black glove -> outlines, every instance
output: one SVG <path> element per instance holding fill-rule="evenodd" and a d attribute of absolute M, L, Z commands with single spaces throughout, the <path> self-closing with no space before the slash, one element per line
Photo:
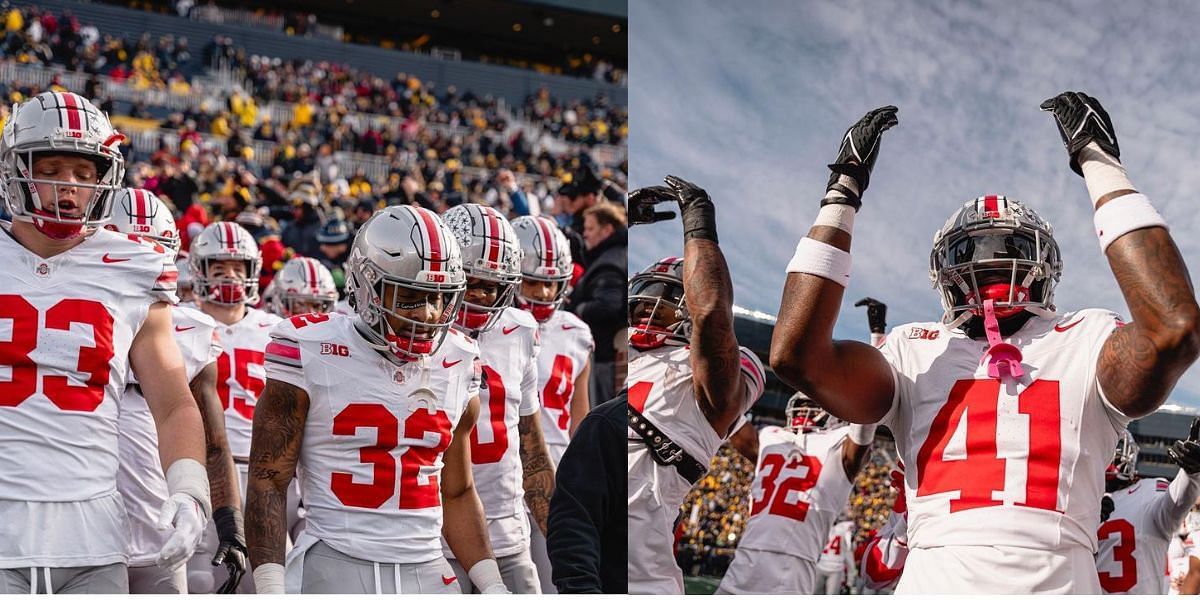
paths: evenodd
<path fill-rule="evenodd" d="M 827 191 L 835 190 L 845 195 L 846 199 L 834 198 L 824 199 L 821 204 L 846 204 L 851 206 L 857 211 L 861 205 L 861 194 L 867 189 L 876 158 L 882 133 L 897 124 L 897 107 L 888 105 L 869 112 L 845 132 L 837 158 L 834 163 L 827 166 L 833 171 L 827 185 Z M 847 175 L 856 181 L 858 188 L 857 193 L 838 182 L 839 175 Z"/>
<path fill-rule="evenodd" d="M 655 204 L 668 201 L 676 202 L 678 199 L 674 191 L 664 186 L 652 186 L 637 189 L 630 193 L 628 199 L 630 225 L 641 224 L 650 224 L 662 221 L 674 219 L 676 215 L 668 211 L 655 211 Z"/>
<path fill-rule="evenodd" d="M 218 566 L 224 563 L 229 571 L 229 578 L 217 589 L 218 594 L 235 594 L 239 583 L 247 569 L 247 551 L 244 535 L 243 518 L 241 513 L 238 509 L 231 507 L 221 507 L 213 512 L 213 519 L 218 535 L 219 547 L 212 561 L 212 566 Z"/>
<path fill-rule="evenodd" d="M 692 183 L 669 174 L 664 180 L 668 187 L 674 191 L 678 199 L 683 223 L 685 241 L 692 238 L 709 240 L 718 243 L 715 216 L 715 207 L 706 191 Z"/>
<path fill-rule="evenodd" d="M 1167 449 L 1171 459 L 1190 475 L 1200 472 L 1200 416 L 1192 422 L 1188 439 L 1181 441 L 1177 441 Z"/>
<path fill-rule="evenodd" d="M 870 330 L 873 333 L 882 334 L 886 332 L 886 319 L 887 305 L 870 297 L 866 297 L 855 303 L 855 307 L 867 306 L 867 313 Z"/>
<path fill-rule="evenodd" d="M 1104 494 L 1102 498 L 1101 507 L 1101 518 L 1102 522 L 1107 521 L 1107 520 L 1115 509 L 1115 504 L 1114 502 L 1109 494 Z"/>
<path fill-rule="evenodd" d="M 1081 92 L 1064 92 L 1041 103 L 1040 109 L 1052 113 L 1069 156 L 1071 168 L 1082 177 L 1082 172 L 1078 162 L 1078 153 L 1089 143 L 1094 141 L 1103 150 L 1117 160 L 1120 156 L 1119 146 L 1111 120 L 1108 114 L 1096 99 Z"/>

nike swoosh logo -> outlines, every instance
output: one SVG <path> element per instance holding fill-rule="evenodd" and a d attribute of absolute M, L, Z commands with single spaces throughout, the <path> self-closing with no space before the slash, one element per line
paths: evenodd
<path fill-rule="evenodd" d="M 563 325 L 562 328 L 565 331 L 573 330 L 574 329 L 578 327 Z"/>
<path fill-rule="evenodd" d="M 508 335 L 519 328 L 519 326 L 514 326 L 510 328 L 503 328 L 502 332 L 503 332 L 504 335 Z"/>
<path fill-rule="evenodd" d="M 175 331 L 178 332 L 182 332 L 190 330 L 195 328 L 195 326 L 185 327 L 175 326 Z"/>
<path fill-rule="evenodd" d="M 1055 325 L 1054 330 L 1057 332 L 1064 332 L 1077 325 L 1084 319 L 1080 317 L 1080 319 L 1069 325 L 1064 326 L 1060 325 Z"/>
<path fill-rule="evenodd" d="M 443 575 L 442 578 L 443 582 L 445 585 L 449 585 L 453 583 L 457 580 L 457 576 L 455 576 L 447 577 Z"/>
<path fill-rule="evenodd" d="M 447 359 L 443 359 L 443 368 L 450 368 L 462 362 L 462 358 L 456 361 L 451 362 Z"/>
<path fill-rule="evenodd" d="M 111 258 L 107 252 L 106 254 L 102 256 L 102 261 L 105 263 L 115 263 L 126 262 L 132 259 L 126 258 Z"/>
<path fill-rule="evenodd" d="M 269 323 L 261 323 L 257 325 L 259 326 L 257 327 L 262 328 L 270 327 L 273 325 Z"/>

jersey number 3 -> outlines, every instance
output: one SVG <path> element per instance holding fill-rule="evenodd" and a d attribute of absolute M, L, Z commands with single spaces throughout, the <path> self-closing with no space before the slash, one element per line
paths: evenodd
<path fill-rule="evenodd" d="M 992 495 L 1005 489 L 1006 458 L 998 456 L 997 432 L 1000 380 L 960 380 L 955 383 L 946 402 L 934 418 L 927 437 L 918 454 L 918 497 L 958 490 L 960 497 L 950 500 L 950 512 L 1004 504 Z M 1057 509 L 1061 447 L 1059 381 L 1036 380 L 1018 395 L 1017 412 L 1028 417 L 1028 453 L 1025 501 L 1016 505 L 1053 511 Z M 944 460 L 944 453 L 954 433 L 965 424 L 965 457 L 957 460 Z"/>

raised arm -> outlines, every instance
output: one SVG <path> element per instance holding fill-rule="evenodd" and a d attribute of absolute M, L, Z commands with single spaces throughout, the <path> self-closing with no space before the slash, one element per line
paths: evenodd
<path fill-rule="evenodd" d="M 294 474 L 301 447 L 310 399 L 304 389 L 268 377 L 265 389 L 255 407 L 250 456 L 246 522 L 246 539 L 257 593 L 283 593 L 283 571 L 287 540 L 287 491 Z"/>
<path fill-rule="evenodd" d="M 1169 457 L 1181 467 L 1180 471 L 1169 485 L 1166 494 L 1161 494 L 1152 510 L 1153 519 L 1162 537 L 1169 537 L 1175 533 L 1200 495 L 1200 418 L 1195 418 L 1192 423 L 1187 440 L 1176 441 L 1168 450 Z"/>
<path fill-rule="evenodd" d="M 233 593 L 247 568 L 247 551 L 244 530 L 241 493 L 233 459 L 228 443 L 225 429 L 223 409 L 216 393 L 217 367 L 215 362 L 207 365 L 191 380 L 190 389 L 200 411 L 206 436 L 206 465 L 213 506 L 213 518 L 218 534 L 219 546 L 212 560 L 214 566 L 221 564 L 226 564 L 231 575 L 217 593 Z"/>
<path fill-rule="evenodd" d="M 799 245 L 789 266 L 778 318 L 772 337 L 770 357 L 771 366 L 782 380 L 808 395 L 838 418 L 854 423 L 875 423 L 890 409 L 895 390 L 891 367 L 876 348 L 860 342 L 833 339 L 833 332 L 849 276 L 853 222 L 877 155 L 881 134 L 897 123 L 895 107 L 887 106 L 868 113 L 847 131 L 840 148 L 817 219 Z"/>
<path fill-rule="evenodd" d="M 1104 251 L 1134 321 L 1114 331 L 1104 344 L 1098 359 L 1097 374 L 1100 387 L 1110 404 L 1129 417 L 1141 417 L 1154 411 L 1164 402 L 1178 380 L 1200 353 L 1200 313 L 1186 266 L 1161 217 L 1147 199 L 1134 188 L 1119 160 L 1120 151 L 1109 116 L 1096 99 L 1079 92 L 1065 92 L 1042 103 L 1041 108 L 1052 113 L 1069 154 L 1071 167 L 1084 177 L 1094 208 L 1094 223 Z"/>
<path fill-rule="evenodd" d="M 655 186 L 634 190 L 629 199 L 634 223 L 650 223 L 671 218 L 669 212 L 654 212 L 654 205 L 661 202 L 677 201 L 682 216 L 684 235 L 684 295 L 692 326 L 690 359 L 693 372 L 694 395 L 701 410 L 711 425 L 722 437 L 727 436 L 745 408 L 742 401 L 744 392 L 740 374 L 739 351 L 733 327 L 733 289 L 727 265 L 718 243 L 714 205 L 706 191 L 688 181 L 669 175 L 665 179 L 666 186 Z"/>

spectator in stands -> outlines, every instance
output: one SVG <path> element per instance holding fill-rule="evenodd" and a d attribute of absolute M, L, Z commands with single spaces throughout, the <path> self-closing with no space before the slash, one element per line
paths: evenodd
<path fill-rule="evenodd" d="M 303 180 L 293 186 L 289 198 L 293 205 L 293 221 L 284 229 L 282 238 L 285 245 L 291 248 L 300 256 L 319 257 L 319 246 L 316 237 L 324 222 L 324 214 L 321 207 L 322 203 L 320 190 L 313 181 Z"/>
<path fill-rule="evenodd" d="M 508 214 L 510 219 L 531 214 L 530 209 L 530 205 L 524 192 L 520 189 L 515 176 L 511 170 L 507 169 L 502 169 L 497 173 L 496 185 L 500 193 L 506 196 L 511 207 Z"/>
<path fill-rule="evenodd" d="M 613 397 L 619 385 L 616 379 L 615 360 L 619 334 L 622 338 L 626 324 L 627 250 L 628 240 L 623 206 L 610 203 L 602 203 L 587 210 L 584 219 L 584 236 L 587 249 L 587 268 L 568 298 L 568 309 L 589 325 L 596 344 L 591 377 L 591 397 L 593 402 L 600 402 Z M 624 338 L 619 343 L 624 346 Z"/>
<path fill-rule="evenodd" d="M 343 294 L 345 279 L 344 263 L 348 260 L 350 252 L 350 245 L 353 235 L 349 224 L 340 219 L 331 219 L 325 223 L 318 233 L 316 238 L 319 245 L 319 253 L 315 258 L 327 268 L 333 276 L 339 295 Z"/>

